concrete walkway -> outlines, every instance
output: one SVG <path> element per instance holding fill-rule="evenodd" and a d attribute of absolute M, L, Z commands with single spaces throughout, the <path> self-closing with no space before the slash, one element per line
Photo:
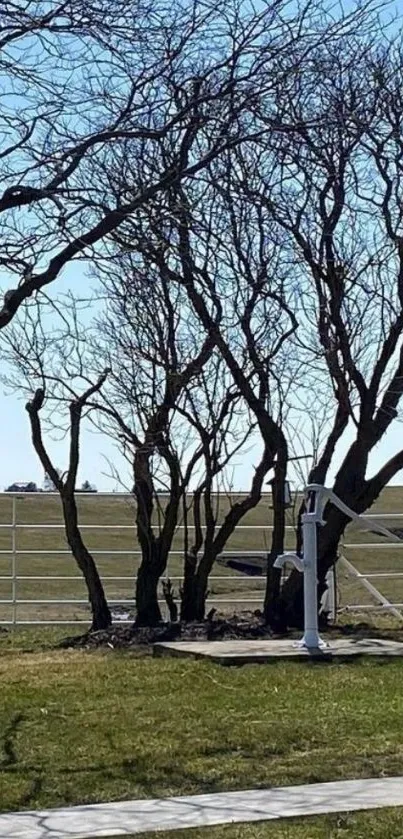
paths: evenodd
<path fill-rule="evenodd" d="M 381 779 L 357 780 L 273 788 L 268 790 L 252 790 L 161 799 L 148 799 L 38 811 L 28 811 L 0 815 L 0 839 L 94 839 L 98 837 L 120 836 L 150 831 L 212 826 L 218 824 L 262 821 L 290 817 L 370 809 L 388 806 L 403 806 L 403 777 Z"/>
<path fill-rule="evenodd" d="M 280 640 L 244 640 L 238 639 L 222 641 L 195 641 L 161 642 L 153 645 L 153 652 L 155 656 L 161 656 L 205 658 L 222 665 L 267 664 L 276 662 L 280 660 L 298 660 L 347 661 L 355 657 L 403 657 L 403 643 L 380 639 L 365 639 L 343 638 L 341 639 L 330 639 L 327 646 L 323 648 L 301 648 L 295 641 L 286 639 Z"/>

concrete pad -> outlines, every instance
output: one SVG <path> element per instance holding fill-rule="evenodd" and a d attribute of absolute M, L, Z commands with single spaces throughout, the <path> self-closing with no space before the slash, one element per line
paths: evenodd
<path fill-rule="evenodd" d="M 93 839 L 109 836 L 121 836 L 149 831 L 174 830 L 193 827 L 205 827 L 220 824 L 264 821 L 290 817 L 372 809 L 387 806 L 403 806 L 403 777 L 382 779 L 357 780 L 273 788 L 268 790 L 252 790 L 161 799 L 129 801 L 65 808 L 57 810 L 30 811 L 0 815 L 0 839 Z"/>
<path fill-rule="evenodd" d="M 342 639 L 332 639 L 327 647 L 323 649 L 306 649 L 299 647 L 296 641 L 288 640 L 243 640 L 176 642 L 155 643 L 153 652 L 155 656 L 166 656 L 206 658 L 222 665 L 241 665 L 249 663 L 269 663 L 284 659 L 307 660 L 315 659 L 324 661 L 335 660 L 342 660 L 360 656 L 370 656 L 387 657 L 392 656 L 403 657 L 403 643 L 380 639 L 362 639 L 344 638 Z"/>

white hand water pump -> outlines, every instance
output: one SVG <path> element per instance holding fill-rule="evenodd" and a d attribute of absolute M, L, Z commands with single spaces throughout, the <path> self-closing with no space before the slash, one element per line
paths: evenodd
<path fill-rule="evenodd" d="M 320 638 L 318 631 L 317 564 L 317 525 L 324 525 L 323 514 L 326 505 L 329 500 L 351 519 L 359 521 L 362 527 L 379 532 L 395 541 L 400 542 L 400 538 L 369 517 L 360 516 L 352 510 L 331 490 L 318 484 L 308 484 L 305 490 L 305 506 L 306 512 L 301 516 L 303 536 L 303 557 L 298 556 L 295 552 L 287 552 L 277 557 L 273 567 L 282 568 L 286 562 L 292 563 L 296 569 L 304 574 L 304 635 L 298 645 L 304 648 L 311 649 L 325 648 L 327 644 Z"/>

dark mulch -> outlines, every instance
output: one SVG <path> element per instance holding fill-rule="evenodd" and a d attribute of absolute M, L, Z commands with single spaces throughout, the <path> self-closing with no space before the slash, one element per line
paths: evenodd
<path fill-rule="evenodd" d="M 79 648 L 88 649 L 97 648 L 128 649 L 141 655 L 151 653 L 153 643 L 182 640 L 187 641 L 208 641 L 238 639 L 273 639 L 281 637 L 296 638 L 301 637 L 301 630 L 294 630 L 282 636 L 274 634 L 272 630 L 262 622 L 262 613 L 245 611 L 231 616 L 216 613 L 200 623 L 192 622 L 163 623 L 153 627 L 139 627 L 134 624 L 122 624 L 114 623 L 109 629 L 67 638 L 56 644 L 60 648 Z M 403 641 L 403 629 L 388 629 L 364 622 L 352 624 L 323 625 L 321 629 L 336 637 L 350 636 L 361 637 L 375 637 L 399 641 Z"/>
<path fill-rule="evenodd" d="M 101 647 L 107 647 L 116 649 L 148 647 L 157 642 L 183 640 L 187 641 L 241 639 L 266 639 L 274 637 L 271 629 L 263 624 L 260 612 L 244 612 L 230 617 L 217 614 L 201 623 L 192 622 L 164 623 L 154 627 L 138 627 L 133 624 L 127 625 L 121 625 L 115 624 L 107 630 L 87 633 L 83 635 L 64 639 L 57 646 L 64 648 L 71 647 L 87 649 Z"/>

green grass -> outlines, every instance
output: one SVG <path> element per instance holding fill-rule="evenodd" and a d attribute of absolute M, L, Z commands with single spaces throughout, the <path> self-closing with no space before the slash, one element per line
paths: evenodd
<path fill-rule="evenodd" d="M 78 634 L 74 627 L 67 630 L 65 626 L 49 627 L 39 626 L 37 627 L 29 626 L 27 627 L 18 627 L 8 630 L 6 634 L 0 633 L 0 663 L 5 654 L 25 653 L 52 650 L 63 640 L 68 636 L 73 636 Z"/>
<path fill-rule="evenodd" d="M 0 807 L 2 811 L 134 798 L 164 796 L 363 777 L 403 774 L 403 662 L 378 663 L 372 660 L 348 665 L 304 665 L 288 662 L 226 670 L 207 662 L 167 659 L 140 658 L 114 651 L 92 652 L 51 650 L 52 634 L 45 635 L 42 651 L 32 653 L 33 639 L 25 632 L 17 632 L 14 638 L 0 637 Z"/>
<path fill-rule="evenodd" d="M 337 815 L 332 815 L 315 818 L 291 819 L 255 824 L 226 825 L 206 828 L 152 833 L 126 837 L 126 839 L 403 839 L 403 808 L 387 809 Z"/>

